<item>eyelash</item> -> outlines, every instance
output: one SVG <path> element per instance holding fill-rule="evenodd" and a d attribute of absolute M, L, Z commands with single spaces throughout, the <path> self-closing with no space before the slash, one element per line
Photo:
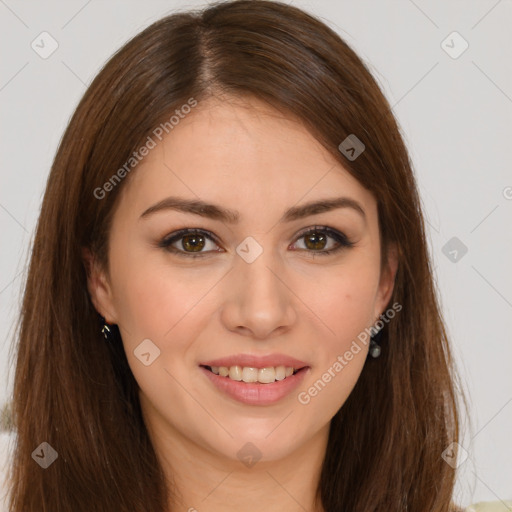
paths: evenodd
<path fill-rule="evenodd" d="M 178 241 L 186 235 L 191 234 L 200 234 L 219 245 L 218 241 L 210 232 L 196 228 L 186 228 L 178 231 L 167 236 L 158 243 L 158 246 L 178 256 L 188 258 L 194 258 L 203 257 L 212 252 L 219 252 L 217 251 L 208 251 L 200 253 L 190 253 L 171 246 L 174 242 Z M 333 249 L 316 251 L 307 249 L 300 249 L 300 250 L 312 253 L 313 257 L 316 255 L 325 256 L 353 247 L 355 243 L 351 241 L 341 232 L 325 226 L 315 226 L 302 232 L 297 236 L 296 241 L 301 239 L 312 233 L 322 232 L 337 241 L 339 245 Z"/>

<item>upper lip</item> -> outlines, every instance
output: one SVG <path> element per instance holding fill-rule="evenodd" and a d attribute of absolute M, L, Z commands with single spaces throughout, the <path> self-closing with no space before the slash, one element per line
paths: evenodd
<path fill-rule="evenodd" d="M 284 354 L 275 353 L 266 355 L 242 354 L 233 355 L 200 363 L 201 366 L 229 367 L 234 366 L 263 368 L 266 367 L 275 367 L 279 366 L 292 367 L 298 370 L 309 365 L 304 362 Z"/>

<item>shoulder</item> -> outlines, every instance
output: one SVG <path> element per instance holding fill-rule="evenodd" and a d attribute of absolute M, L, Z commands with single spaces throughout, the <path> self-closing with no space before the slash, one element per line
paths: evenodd
<path fill-rule="evenodd" d="M 0 512 L 7 512 L 7 479 L 9 467 L 11 460 L 10 456 L 15 439 L 15 433 L 0 432 Z"/>
<path fill-rule="evenodd" d="M 481 502 L 471 505 L 466 508 L 464 512 L 508 512 L 512 511 L 512 500 L 506 501 L 485 502 Z"/>

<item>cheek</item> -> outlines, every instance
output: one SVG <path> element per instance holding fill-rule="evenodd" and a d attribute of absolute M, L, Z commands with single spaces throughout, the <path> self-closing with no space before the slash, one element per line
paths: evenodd
<path fill-rule="evenodd" d="M 154 366 L 163 365 L 167 368 L 175 367 L 178 360 L 186 364 L 194 359 L 192 352 L 193 343 L 206 328 L 206 323 L 212 318 L 212 300 L 215 295 L 213 288 L 221 276 L 212 271 L 179 267 L 176 263 L 170 264 L 168 260 L 160 255 L 139 251 L 137 247 L 123 254 L 117 253 L 117 260 L 112 262 L 112 280 L 115 293 L 114 301 L 124 345 L 130 363 L 139 364 L 133 358 L 133 351 L 145 339 L 150 339 L 160 350 L 160 355 Z"/>
<path fill-rule="evenodd" d="M 168 269 L 146 266 L 142 270 L 119 282 L 116 304 L 117 310 L 126 330 L 144 336 L 152 335 L 160 339 L 167 338 L 171 331 L 179 327 L 180 322 L 186 321 L 186 316 L 194 307 L 207 289 L 206 284 L 183 278 L 178 271 L 172 273 Z"/>
<path fill-rule="evenodd" d="M 378 286 L 379 270 L 362 257 L 354 260 L 354 264 L 334 267 L 327 271 L 317 274 L 314 282 L 297 282 L 300 296 L 304 298 L 305 305 L 318 316 L 317 322 L 321 321 L 324 331 L 327 335 L 326 344 L 332 348 L 340 349 L 373 323 L 374 308 Z"/>
<path fill-rule="evenodd" d="M 316 335 L 315 346 L 316 365 L 310 378 L 298 396 L 298 402 L 305 407 L 304 413 L 312 416 L 319 425 L 330 421 L 347 399 L 359 379 L 367 358 L 369 335 L 367 329 L 373 322 L 373 308 L 378 274 L 369 267 L 362 264 L 361 268 L 354 266 L 349 273 L 346 267 L 343 271 L 329 273 L 329 277 L 318 282 L 316 294 L 310 294 L 306 303 L 318 317 L 315 321 L 319 329 Z"/>
<path fill-rule="evenodd" d="M 119 324 L 126 355 L 133 374 L 144 394 L 158 411 L 168 410 L 169 403 L 180 403 L 180 411 L 195 414 L 193 404 L 183 400 L 183 392 L 178 382 L 183 382 L 188 375 L 186 370 L 193 359 L 194 342 L 205 328 L 204 322 L 211 317 L 205 309 L 208 303 L 203 297 L 215 283 L 207 280 L 186 278 L 178 269 L 164 268 L 158 265 L 153 266 L 146 262 L 143 266 L 133 264 L 134 271 L 126 274 L 119 272 L 117 276 L 116 297 L 116 306 L 119 318 Z M 150 351 L 150 363 L 147 367 L 136 355 Z M 147 349 L 141 350 L 143 340 L 151 339 L 151 344 L 145 341 Z M 187 384 L 189 391 L 193 392 L 193 382 Z M 153 359 L 153 352 L 159 355 Z"/>

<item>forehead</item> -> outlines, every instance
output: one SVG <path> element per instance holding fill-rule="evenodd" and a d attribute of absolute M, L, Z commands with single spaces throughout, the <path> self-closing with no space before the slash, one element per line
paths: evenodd
<path fill-rule="evenodd" d="M 205 200 L 241 211 L 241 219 L 256 214 L 264 209 L 282 212 L 284 208 L 301 202 L 339 196 L 349 196 L 371 208 L 373 197 L 308 131 L 301 122 L 283 114 L 255 98 L 223 99 L 213 98 L 199 104 L 164 136 L 134 170 L 123 194 L 140 211 L 168 195 Z"/>

